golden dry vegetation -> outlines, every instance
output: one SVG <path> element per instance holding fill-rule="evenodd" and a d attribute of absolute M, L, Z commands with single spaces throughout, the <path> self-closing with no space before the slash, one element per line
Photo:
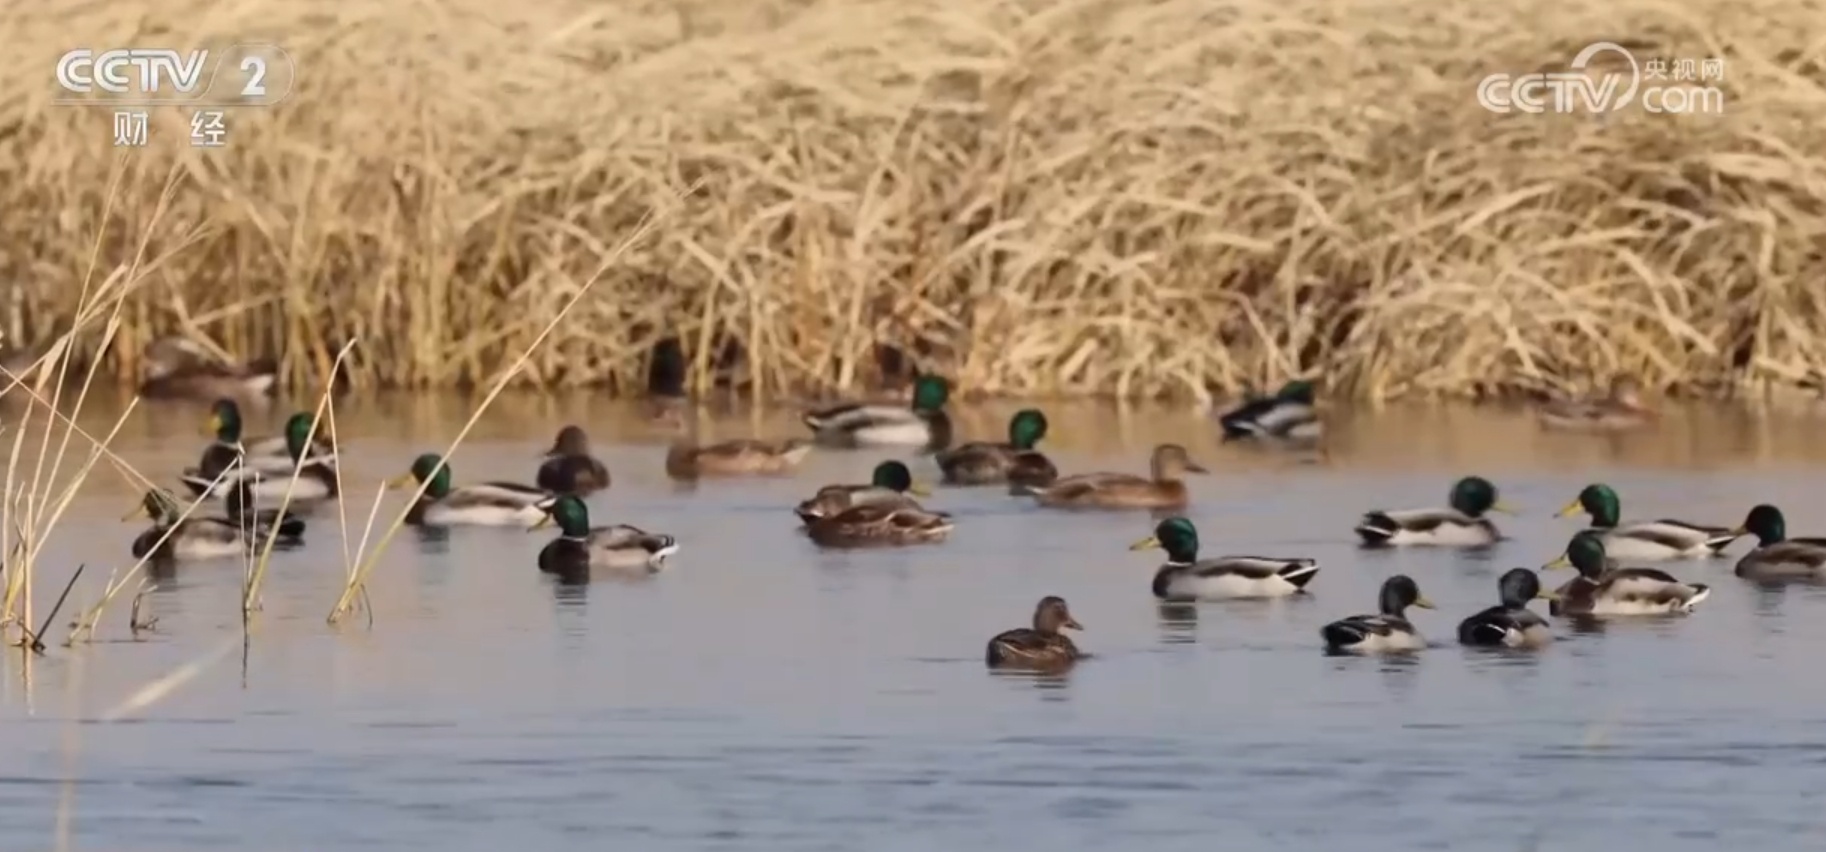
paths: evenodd
<path fill-rule="evenodd" d="M 98 238 L 103 273 L 140 252 L 157 261 L 131 294 L 101 370 L 125 381 L 152 334 L 187 329 L 249 356 L 282 350 L 290 379 L 321 375 L 344 341 L 355 339 L 358 384 L 427 386 L 488 382 L 531 341 L 645 217 L 655 228 L 617 260 L 529 363 L 525 382 L 637 387 L 646 346 L 660 334 L 679 333 L 697 358 L 699 387 L 720 341 L 738 340 L 749 355 L 739 377 L 774 393 L 855 390 L 873 379 L 872 343 L 892 341 L 973 392 L 1039 394 L 1223 394 L 1297 373 L 1325 373 L 1335 391 L 1378 397 L 1585 385 L 1626 370 L 1656 388 L 1701 391 L 1817 381 L 1826 367 L 1826 159 L 1822 159 L 1826 13 L 1813 0 L 1480 4 L 1463 0 L 1257 3 L 1202 0 L 831 0 L 284 2 L 41 5 L 8 0 L 3 24 L 19 46 L 0 67 L 0 329 L 27 342 L 54 337 L 76 307 Z M 112 149 L 108 111 L 53 106 L 55 57 L 72 46 L 219 45 L 240 39 L 281 42 L 298 62 L 298 87 L 281 107 L 235 112 L 227 151 L 192 150 L 181 112 L 157 114 L 148 150 Z M 1559 70 L 1586 43 L 1619 40 L 1646 56 L 1726 59 L 1725 115 L 1494 115 L 1477 106 L 1476 81 L 1494 71 Z M 127 201 L 104 204 L 117 180 Z"/>

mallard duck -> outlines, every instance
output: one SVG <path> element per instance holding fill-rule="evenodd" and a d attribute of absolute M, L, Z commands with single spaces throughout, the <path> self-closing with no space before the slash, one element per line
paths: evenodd
<path fill-rule="evenodd" d="M 1408 606 L 1433 609 L 1434 605 L 1421 593 L 1415 581 L 1405 575 L 1395 575 L 1384 581 L 1379 593 L 1379 610 L 1377 614 L 1355 615 L 1328 624 L 1321 628 L 1321 634 L 1329 652 L 1401 652 L 1419 650 L 1426 647 L 1425 641 L 1405 615 Z"/>
<path fill-rule="evenodd" d="M 1760 504 L 1749 512 L 1744 523 L 1734 533 L 1755 535 L 1759 544 L 1738 561 L 1734 571 L 1737 576 L 1751 579 L 1768 580 L 1800 579 L 1807 580 L 1826 579 L 1826 538 L 1814 537 L 1786 538 L 1785 519 L 1781 511 L 1773 505 Z"/>
<path fill-rule="evenodd" d="M 1563 554 L 1542 568 L 1547 571 L 1571 565 L 1580 574 L 1556 591 L 1559 600 L 1552 602 L 1550 612 L 1555 615 L 1652 615 L 1690 612 L 1711 593 L 1708 585 L 1684 582 L 1655 568 L 1617 568 L 1607 555 L 1604 542 L 1598 533 L 1583 530 L 1573 536 Z"/>
<path fill-rule="evenodd" d="M 1517 647 L 1538 646 L 1551 642 L 1552 636 L 1548 621 L 1526 607 L 1531 600 L 1538 599 L 1553 601 L 1557 599 L 1556 593 L 1543 591 L 1535 572 L 1525 568 L 1516 568 L 1505 573 L 1498 581 L 1500 604 L 1476 613 L 1460 623 L 1458 633 L 1460 643 L 1469 646 L 1490 646 Z"/>
<path fill-rule="evenodd" d="M 1438 546 L 1485 546 L 1501 539 L 1498 529 L 1485 515 L 1489 511 L 1512 511 L 1499 500 L 1496 487 L 1483 477 L 1471 476 L 1457 481 L 1449 494 L 1448 509 L 1378 510 L 1367 513 L 1354 529 L 1365 546 L 1433 545 Z"/>
<path fill-rule="evenodd" d="M 139 506 L 121 519 L 125 521 L 144 516 L 152 519 L 153 525 L 134 539 L 130 551 L 135 559 L 149 557 L 156 560 L 201 560 L 242 556 L 247 550 L 248 544 L 240 525 L 226 518 L 197 516 L 183 517 L 184 509 L 171 494 L 163 489 L 154 488 L 146 492 Z"/>
<path fill-rule="evenodd" d="M 1716 556 L 1742 534 L 1725 527 L 1694 524 L 1679 520 L 1667 519 L 1619 525 L 1620 501 L 1615 491 L 1605 484 L 1598 483 L 1587 486 L 1555 516 L 1566 517 L 1583 511 L 1590 516 L 1590 530 L 1601 535 L 1610 558 L 1622 561 L 1657 561 Z"/>
<path fill-rule="evenodd" d="M 1268 439 L 1286 441 L 1316 440 L 1322 434 L 1322 425 L 1315 410 L 1313 384 L 1305 379 L 1287 382 L 1273 397 L 1252 397 L 1219 418 L 1223 433 L 1222 440 L 1226 442 L 1243 439 Z"/>
<path fill-rule="evenodd" d="M 949 384 L 943 377 L 924 374 L 915 380 L 911 407 L 905 408 L 884 404 L 850 403 L 827 407 L 804 413 L 803 420 L 819 442 L 840 446 L 920 446 L 932 451 L 947 449 L 952 439 L 952 424 L 944 408 L 949 396 Z"/>
<path fill-rule="evenodd" d="M 256 546 L 262 546 L 273 529 L 278 528 L 274 543 L 276 548 L 289 548 L 303 545 L 302 537 L 306 527 L 305 521 L 279 509 L 259 509 L 250 479 L 240 479 L 224 499 L 224 514 L 227 520 L 235 524 L 247 541 Z"/>
<path fill-rule="evenodd" d="M 229 478 L 239 478 L 256 472 L 267 474 L 289 474 L 294 464 L 282 435 L 247 443 L 243 443 L 243 422 L 239 405 L 232 399 L 222 398 L 213 403 L 205 431 L 213 440 L 204 450 L 197 465 L 184 471 L 185 475 L 199 481 L 214 481 L 226 471 L 230 471 L 224 482 Z M 328 455 L 330 451 L 327 445 L 313 440 L 313 456 Z M 219 492 L 228 487 L 218 486 Z"/>
<path fill-rule="evenodd" d="M 332 461 L 319 457 L 308 457 L 304 455 L 311 444 L 312 413 L 301 412 L 293 415 L 286 423 L 285 434 L 294 464 L 300 464 L 296 486 L 291 485 L 291 469 L 275 473 L 247 472 L 241 478 L 250 480 L 253 493 L 260 499 L 278 501 L 290 491 L 292 504 L 301 505 L 335 498 L 338 494 L 337 475 Z M 212 477 L 205 477 L 194 471 L 188 471 L 179 478 L 194 495 L 224 498 L 233 486 L 229 478 L 218 482 Z"/>
<path fill-rule="evenodd" d="M 1542 405 L 1538 412 L 1539 420 L 1543 427 L 1562 430 L 1612 432 L 1634 429 L 1650 424 L 1657 414 L 1641 402 L 1639 383 L 1628 377 L 1618 377 L 1611 384 L 1608 394 L 1597 398 L 1553 400 Z"/>
<path fill-rule="evenodd" d="M 1039 601 L 1035 609 L 1031 628 L 1017 628 L 1000 633 L 989 640 L 985 652 L 985 664 L 992 668 L 1016 668 L 1042 670 L 1055 670 L 1071 666 L 1082 656 L 1071 639 L 1059 632 L 1066 628 L 1082 631 L 1083 627 L 1072 615 L 1065 600 L 1057 596 L 1047 596 Z"/>
<path fill-rule="evenodd" d="M 1046 485 L 1057 479 L 1058 471 L 1051 461 L 1034 447 L 1047 433 L 1048 424 L 1044 414 L 1036 409 L 1025 409 L 1015 414 L 1009 422 L 1007 442 L 971 442 L 937 454 L 936 461 L 947 483 L 961 485 L 978 485 L 1004 483 L 1019 485 Z"/>
<path fill-rule="evenodd" d="M 788 472 L 797 466 L 812 450 L 811 442 L 795 439 L 773 442 L 749 439 L 736 439 L 709 445 L 699 445 L 689 442 L 673 443 L 667 454 L 665 468 L 668 475 L 677 480 L 691 480 L 706 476 L 774 475 Z"/>
<path fill-rule="evenodd" d="M 948 514 L 929 511 L 919 507 L 878 503 L 863 503 L 815 520 L 805 526 L 805 533 L 817 544 L 830 547 L 849 547 L 926 544 L 941 542 L 947 538 L 954 526 Z"/>
<path fill-rule="evenodd" d="M 406 523 L 421 526 L 525 526 L 536 523 L 548 515 L 542 505 L 554 495 L 540 488 L 511 482 L 495 481 L 452 487 L 452 472 L 439 454 L 425 453 L 416 458 L 407 472 L 387 481 L 389 489 L 411 488 L 430 481 L 406 515 Z"/>
<path fill-rule="evenodd" d="M 1042 486 L 1029 486 L 1024 490 L 1043 506 L 1065 508 L 1156 508 L 1171 509 L 1185 506 L 1189 501 L 1189 492 L 1182 478 L 1185 473 L 1208 473 L 1207 469 L 1194 462 L 1183 446 L 1173 444 L 1161 444 L 1151 453 L 1149 478 L 1121 473 L 1089 473 L 1062 478 Z"/>
<path fill-rule="evenodd" d="M 913 480 L 912 474 L 905 464 L 898 461 L 886 461 L 876 465 L 870 484 L 840 485 L 825 485 L 811 498 L 799 504 L 794 511 L 806 525 L 836 514 L 854 506 L 866 504 L 921 508 L 908 494 L 926 496 L 927 490 Z"/>
<path fill-rule="evenodd" d="M 591 455 L 588 437 L 582 428 L 568 424 L 557 434 L 553 446 L 546 453 L 547 459 L 538 470 L 535 481 L 539 487 L 555 494 L 571 494 L 582 496 L 610 487 L 610 475 L 603 463 Z"/>
<path fill-rule="evenodd" d="M 185 337 L 167 336 L 153 340 L 145 350 L 145 377 L 139 389 L 140 396 L 152 399 L 183 399 L 210 400 L 226 397 L 249 401 L 270 399 L 278 376 L 278 363 L 272 359 L 262 359 L 243 365 L 224 365 L 202 346 Z"/>
<path fill-rule="evenodd" d="M 1227 556 L 1199 561 L 1199 535 L 1192 522 L 1181 516 L 1160 521 L 1153 535 L 1132 544 L 1130 550 L 1163 549 L 1169 560 L 1159 568 L 1153 579 L 1152 590 L 1157 599 L 1177 601 L 1203 599 L 1266 598 L 1300 594 L 1320 570 L 1316 560 L 1308 558 L 1287 558 L 1252 556 Z"/>
<path fill-rule="evenodd" d="M 538 564 L 542 572 L 563 575 L 573 575 L 596 568 L 620 571 L 635 570 L 657 573 L 667 567 L 666 560 L 680 549 L 676 539 L 669 535 L 650 533 L 629 525 L 591 528 L 586 504 L 572 494 L 550 498 L 542 504 L 543 515 L 531 528 L 536 530 L 557 523 L 561 535 L 547 544 L 539 553 Z"/>

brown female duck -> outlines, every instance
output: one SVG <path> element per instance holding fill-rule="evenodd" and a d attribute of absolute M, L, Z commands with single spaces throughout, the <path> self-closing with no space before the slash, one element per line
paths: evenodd
<path fill-rule="evenodd" d="M 1641 402 L 1639 383 L 1630 377 L 1619 377 L 1612 382 L 1607 395 L 1595 398 L 1553 400 L 1543 405 L 1537 413 L 1543 427 L 1558 430 L 1597 432 L 1627 431 L 1649 425 L 1657 417 L 1656 412 Z"/>
<path fill-rule="evenodd" d="M 877 503 L 865 503 L 813 521 L 805 527 L 806 534 L 817 544 L 829 547 L 891 546 L 936 543 L 947 538 L 954 526 L 948 514 L 924 510 L 915 504 L 911 506 Z"/>
<path fill-rule="evenodd" d="M 708 476 L 774 475 L 792 471 L 811 451 L 813 445 L 807 440 L 791 439 L 775 442 L 750 439 L 737 439 L 706 445 L 684 442 L 675 443 L 669 448 L 665 464 L 666 473 L 675 480 L 692 480 Z"/>
<path fill-rule="evenodd" d="M 1183 480 L 1184 473 L 1208 473 L 1207 469 L 1193 461 L 1184 447 L 1176 444 L 1161 444 L 1153 450 L 1150 461 L 1150 475 L 1146 477 L 1121 473 L 1089 473 L 1062 478 L 1044 486 L 1033 486 L 1026 489 L 1043 506 L 1066 508 L 1179 508 L 1189 503 L 1189 492 Z"/>
<path fill-rule="evenodd" d="M 583 429 L 574 425 L 566 425 L 557 435 L 552 446 L 546 453 L 547 460 L 538 469 L 535 480 L 538 487 L 554 494 L 570 494 L 582 496 L 609 488 L 610 474 L 604 465 L 591 454 L 589 440 Z"/>
<path fill-rule="evenodd" d="M 1046 435 L 1048 425 L 1044 414 L 1036 409 L 1026 409 L 1015 414 L 1008 425 L 1008 439 L 1005 443 L 989 442 L 972 442 L 938 454 L 936 460 L 948 484 L 975 485 L 1006 483 L 1018 485 L 1046 485 L 1057 479 L 1058 471 L 1052 462 L 1034 446 Z"/>
<path fill-rule="evenodd" d="M 1032 627 L 1008 630 L 995 636 L 988 641 L 985 652 L 985 664 L 992 668 L 1017 668 L 1039 670 L 1055 670 L 1071 666 L 1083 656 L 1072 641 L 1060 632 L 1064 628 L 1082 631 L 1083 627 L 1072 615 L 1065 600 L 1057 596 L 1047 596 L 1039 601 L 1033 614 Z"/>

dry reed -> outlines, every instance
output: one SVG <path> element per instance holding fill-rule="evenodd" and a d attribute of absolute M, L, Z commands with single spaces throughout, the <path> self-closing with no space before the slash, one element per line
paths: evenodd
<path fill-rule="evenodd" d="M 694 385 L 707 384 L 713 353 L 735 340 L 748 354 L 735 379 L 768 392 L 849 390 L 869 379 L 871 344 L 886 340 L 979 393 L 1203 395 L 1323 372 L 1338 391 L 1375 397 L 1577 385 L 1631 371 L 1652 387 L 1699 391 L 1819 381 L 1825 368 L 1826 170 L 1817 131 L 1826 65 L 1817 48 L 1825 21 L 1803 0 L 1642 0 L 1491 7 L 1466 3 L 1207 3 L 1194 0 L 863 0 L 443 2 L 390 9 L 340 0 L 318 3 L 166 1 L 134 6 L 9 3 L 4 18 L 20 45 L 0 71 L 0 206 L 30 213 L 0 220 L 0 270 L 10 281 L 0 328 L 46 338 L 70 312 L 86 246 L 72 234 L 140 232 L 146 204 L 98 204 L 107 175 L 108 112 L 49 106 L 55 57 L 69 47 L 279 41 L 299 62 L 297 90 L 279 108 L 233 112 L 228 150 L 191 150 L 182 114 L 156 115 L 151 147 L 134 155 L 191 176 L 171 215 L 212 226 L 135 295 L 103 370 L 125 381 L 151 335 L 181 329 L 204 333 L 236 353 L 282 352 L 287 379 L 319 383 L 341 341 L 364 341 L 350 374 L 357 387 L 481 384 L 522 351 L 650 208 L 666 217 L 666 230 L 616 262 L 519 381 L 634 388 L 647 343 L 676 332 L 694 355 Z M 1608 37 L 1645 57 L 1726 59 L 1724 115 L 1492 115 L 1474 97 L 1484 74 L 1561 69 L 1583 45 Z"/>

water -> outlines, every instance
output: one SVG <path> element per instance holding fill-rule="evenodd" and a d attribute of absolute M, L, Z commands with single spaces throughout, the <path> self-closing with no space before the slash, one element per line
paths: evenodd
<path fill-rule="evenodd" d="M 457 481 L 532 477 L 539 452 L 564 421 L 589 425 L 616 484 L 591 500 L 595 523 L 624 521 L 677 535 L 684 546 L 672 570 L 654 579 L 558 588 L 533 568 L 546 533 L 461 528 L 439 543 L 400 534 L 371 582 L 374 620 L 325 626 L 345 569 L 333 509 L 315 515 L 307 549 L 275 556 L 256 630 L 243 655 L 235 564 L 188 565 L 147 598 L 158 629 L 132 642 L 122 601 L 92 645 L 53 649 L 26 672 L 15 650 L 0 669 L 0 835 L 9 849 L 67 848 L 125 850 L 580 848 L 846 850 L 1053 848 L 1308 850 L 1346 842 L 1364 849 L 1714 849 L 1724 841 L 1766 850 L 1819 848 L 1826 826 L 1811 793 L 1826 765 L 1826 685 L 1811 675 L 1826 637 L 1826 588 L 1757 588 L 1730 575 L 1731 561 L 1674 563 L 1669 570 L 1716 588 L 1694 617 L 1619 623 L 1585 634 L 1556 619 L 1561 642 L 1539 654 L 1474 653 L 1451 645 L 1457 620 L 1493 602 L 1502 570 L 1549 561 L 1579 524 L 1550 516 L 1589 481 L 1607 481 L 1622 493 L 1626 515 L 1735 524 L 1754 501 L 1783 505 L 1794 533 L 1826 533 L 1826 512 L 1811 502 L 1821 455 L 1815 415 L 1677 410 L 1657 435 L 1623 440 L 1541 434 L 1516 413 L 1411 408 L 1343 416 L 1328 464 L 1217 446 L 1210 423 L 1187 411 L 1053 405 L 1049 448 L 1062 470 L 1142 470 L 1152 442 L 1179 440 L 1216 473 L 1192 483 L 1205 552 L 1313 556 L 1325 566 L 1304 600 L 1158 607 L 1147 589 L 1161 554 L 1125 550 L 1152 528 L 1146 513 L 1062 513 L 1034 508 L 993 488 L 940 491 L 926 503 L 957 515 L 953 541 L 938 547 L 820 553 L 795 532 L 790 506 L 824 482 L 863 480 L 881 452 L 815 454 L 797 477 L 675 488 L 662 477 L 663 434 L 618 405 L 503 399 L 452 462 Z M 1491 554 L 1357 551 L 1348 529 L 1364 509 L 1438 505 L 1458 474 L 1488 475 L 1525 514 L 1498 520 L 1511 539 Z M 377 399 L 340 416 L 348 514 L 358 537 L 378 482 L 456 435 L 469 403 L 436 397 Z M 140 526 L 118 521 L 137 491 L 103 466 L 73 503 L 35 586 L 40 617 L 75 563 L 90 565 L 77 597 L 89 602 Z M 1413 659 L 1334 659 L 1319 652 L 1320 624 L 1372 608 L 1380 581 L 1395 571 L 1411 574 L 1440 609 L 1413 614 L 1436 646 Z M 1064 595 L 1087 628 L 1078 643 L 1095 656 L 1061 679 L 987 674 L 980 656 L 990 634 L 1023 624 L 1043 594 Z M 114 449 L 149 475 L 166 480 L 200 451 L 201 407 L 165 405 L 137 410 Z M 714 436 L 800 434 L 790 411 L 720 418 Z M 195 674 L 147 706 L 104 721 L 149 684 L 190 667 Z M 1012 404 L 960 412 L 965 435 L 997 436 Z M 102 404 L 81 421 L 103 435 L 114 419 Z M 277 428 L 278 412 L 249 417 L 256 432 Z M 381 527 L 404 507 L 393 493 L 381 508 Z"/>

